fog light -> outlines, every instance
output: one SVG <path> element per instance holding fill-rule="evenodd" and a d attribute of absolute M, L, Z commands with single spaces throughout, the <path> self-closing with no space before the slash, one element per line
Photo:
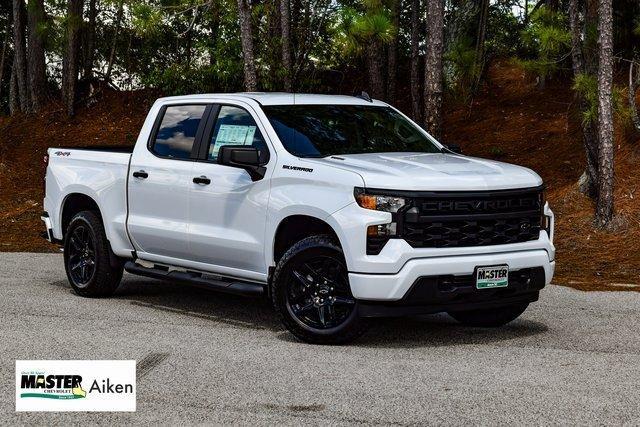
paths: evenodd
<path fill-rule="evenodd" d="M 382 224 L 369 226 L 367 229 L 367 236 L 376 236 L 380 237 L 387 236 L 396 236 L 396 222 L 391 222 L 393 223 Z"/>

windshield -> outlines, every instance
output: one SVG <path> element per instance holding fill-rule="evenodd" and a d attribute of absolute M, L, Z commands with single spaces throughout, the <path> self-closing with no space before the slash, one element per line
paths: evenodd
<path fill-rule="evenodd" d="M 287 105 L 285 106 L 264 106 L 263 109 L 287 151 L 299 157 L 323 157 L 331 155 L 391 152 L 414 152 L 437 153 L 441 150 L 418 128 L 393 109 L 388 107 L 353 105 Z"/>

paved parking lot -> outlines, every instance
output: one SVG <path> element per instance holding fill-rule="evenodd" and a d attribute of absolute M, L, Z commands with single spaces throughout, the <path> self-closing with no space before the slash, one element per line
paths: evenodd
<path fill-rule="evenodd" d="M 352 346 L 324 347 L 298 343 L 279 325 L 266 302 L 223 295 L 200 289 L 126 275 L 115 298 L 98 300 L 75 297 L 66 281 L 60 254 L 0 254 L 0 423 L 50 423 L 54 421 L 113 423 L 212 423 L 303 424 L 494 424 L 501 423 L 640 424 L 640 293 L 584 293 L 551 285 L 518 321 L 496 331 L 460 327 L 445 315 L 378 321 L 366 336 Z M 138 412 L 118 414 L 60 414 L 14 413 L 14 364 L 16 359 L 136 359 L 138 363 Z"/>

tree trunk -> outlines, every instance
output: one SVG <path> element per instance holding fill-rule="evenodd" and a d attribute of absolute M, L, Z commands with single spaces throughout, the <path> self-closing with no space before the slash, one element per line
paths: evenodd
<path fill-rule="evenodd" d="M 211 36 L 210 38 L 209 65 L 211 66 L 215 65 L 216 61 L 217 49 L 217 42 L 219 37 L 220 31 L 220 6 L 218 2 L 213 2 L 211 10 L 210 31 Z"/>
<path fill-rule="evenodd" d="M 41 27 L 46 23 L 46 18 L 43 0 L 30 0 L 28 8 L 28 26 L 29 30 L 28 45 L 28 67 L 30 98 L 33 111 L 38 112 L 43 108 L 47 100 L 47 82 L 44 43 Z"/>
<path fill-rule="evenodd" d="M 20 112 L 20 108 L 19 99 L 17 78 L 16 65 L 15 58 L 11 68 L 11 73 L 9 89 L 9 109 L 11 116 L 19 112 Z"/>
<path fill-rule="evenodd" d="M 440 136 L 442 117 L 443 83 L 443 64 L 442 60 L 443 50 L 444 26 L 444 0 L 427 0 L 427 36 L 426 45 L 425 78 L 424 96 L 425 100 L 425 127 L 436 139 Z"/>
<path fill-rule="evenodd" d="M 251 92 L 257 90 L 257 76 L 255 64 L 255 59 L 253 41 L 252 20 L 251 5 L 247 2 L 250 0 L 237 0 L 240 24 L 242 49 L 244 66 L 244 78 L 245 90 Z"/>
<path fill-rule="evenodd" d="M 20 111 L 27 113 L 31 111 L 31 104 L 29 88 L 29 84 L 27 70 L 27 63 L 25 39 L 25 8 L 23 0 L 13 0 L 13 24 L 14 48 L 14 60 L 16 77 L 17 93 Z"/>
<path fill-rule="evenodd" d="M 579 9 L 578 0 L 570 0 L 569 5 L 569 20 L 571 36 L 571 48 L 572 66 L 574 77 L 584 73 L 584 61 L 582 52 L 581 27 L 579 17 L 580 14 Z"/>
<path fill-rule="evenodd" d="M 371 92 L 370 94 L 372 98 L 383 100 L 385 99 L 384 94 L 384 84 L 382 72 L 382 66 L 381 55 L 383 51 L 381 41 L 374 39 L 368 41 L 366 49 L 366 62 L 369 78 L 369 87 Z"/>
<path fill-rule="evenodd" d="M 613 216 L 614 164 L 613 130 L 612 96 L 613 64 L 613 33 L 612 0 L 599 0 L 598 44 L 599 48 L 598 53 L 598 119 L 599 155 L 599 186 L 596 214 L 596 222 L 598 226 L 603 227 L 609 224 Z"/>
<path fill-rule="evenodd" d="M 291 49 L 291 32 L 290 9 L 289 0 L 280 0 L 280 10 L 282 53 L 282 63 L 284 70 L 284 87 L 286 92 L 293 92 L 293 84 L 292 80 L 293 74 L 293 69 Z"/>
<path fill-rule="evenodd" d="M 80 29 L 82 21 L 83 0 L 68 0 L 67 11 L 67 27 L 66 48 L 63 60 L 63 86 L 62 88 L 63 100 L 68 116 L 73 116 L 75 113 L 75 102 L 79 67 Z"/>
<path fill-rule="evenodd" d="M 410 84 L 412 108 L 412 119 L 418 123 L 422 123 L 421 108 L 421 93 L 419 72 L 420 68 L 419 46 L 420 30 L 420 0 L 412 0 L 411 13 L 411 59 L 410 80 Z"/>
<path fill-rule="evenodd" d="M 582 127 L 583 144 L 585 148 L 586 160 L 585 180 L 581 181 L 580 191 L 594 199 L 597 199 L 598 165 L 598 144 L 596 130 L 594 124 L 583 122 Z M 572 48 L 571 53 L 573 74 L 575 79 L 582 74 L 589 73 L 591 69 L 586 67 L 582 43 L 582 26 L 580 22 L 580 9 L 579 0 L 570 0 L 569 7 L 569 21 L 570 27 Z M 578 100 L 579 111 L 581 114 L 588 110 L 589 106 L 587 100 L 580 96 Z"/>
<path fill-rule="evenodd" d="M 475 59 L 475 63 L 474 70 L 476 74 L 474 84 L 474 89 L 479 86 L 484 67 L 485 43 L 489 9 L 489 0 L 481 0 L 478 22 L 478 27 L 476 40 Z"/>
<path fill-rule="evenodd" d="M 11 31 L 11 20 L 8 15 L 7 20 L 7 26 L 4 39 L 0 61 L 0 98 L 1 100 L 2 89 L 2 85 L 4 74 L 6 60 L 8 47 L 9 43 L 9 35 Z"/>
<path fill-rule="evenodd" d="M 117 41 L 120 30 L 123 13 L 123 7 L 124 1 L 120 0 L 118 7 L 117 14 L 116 12 L 115 27 L 114 34 L 111 46 L 109 58 L 105 74 L 104 79 L 107 84 L 110 82 L 110 78 L 115 58 L 115 54 L 117 45 Z"/>
<path fill-rule="evenodd" d="M 186 44 L 185 48 L 186 66 L 187 70 L 191 67 L 192 57 L 193 33 L 192 30 L 193 29 L 189 28 L 186 33 Z M 189 13 L 189 22 L 194 18 L 196 12 L 192 9 Z"/>
<path fill-rule="evenodd" d="M 90 80 L 93 78 L 93 67 L 95 54 L 94 50 L 95 46 L 96 22 L 97 13 L 96 0 L 89 0 L 88 21 L 84 34 L 84 44 L 83 51 L 84 55 L 83 68 L 83 75 L 85 79 Z"/>
<path fill-rule="evenodd" d="M 634 73 L 634 61 L 631 61 L 629 67 L 629 80 L 628 95 L 629 105 L 631 118 L 635 129 L 640 132 L 640 117 L 638 116 L 638 112 L 636 102 L 636 91 L 637 83 L 638 79 Z"/>
<path fill-rule="evenodd" d="M 387 74 L 388 82 L 387 100 L 393 103 L 396 99 L 397 71 L 398 43 L 399 24 L 401 8 L 401 0 L 394 0 L 392 7 L 392 22 L 395 33 L 393 38 L 388 47 L 388 70 Z"/>

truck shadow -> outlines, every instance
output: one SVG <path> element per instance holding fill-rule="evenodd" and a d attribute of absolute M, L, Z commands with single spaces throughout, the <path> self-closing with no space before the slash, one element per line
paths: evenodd
<path fill-rule="evenodd" d="M 410 318 L 390 319 L 375 319 L 369 331 L 356 342 L 356 346 L 387 348 L 404 348 L 429 346 L 431 347 L 476 344 L 489 344 L 537 335 L 548 331 L 547 325 L 537 321 L 526 319 L 526 312 L 522 317 L 502 327 L 496 328 L 475 328 L 462 325 L 444 313 L 433 315 Z"/>
<path fill-rule="evenodd" d="M 280 341 L 300 343 L 295 337 L 283 328 L 266 298 L 249 298 L 226 294 L 198 287 L 126 275 L 113 298 L 127 301 L 133 306 L 132 310 L 150 309 L 178 316 L 186 316 L 241 329 L 271 331 Z M 464 327 L 445 314 L 393 319 L 373 319 L 369 331 L 352 345 L 359 347 L 384 348 L 401 348 L 451 346 L 469 344 L 484 344 L 493 343 L 542 334 L 549 328 L 541 322 L 527 319 L 526 312 L 523 317 L 503 327 L 489 329 Z M 72 292 L 69 283 L 65 280 L 52 283 L 52 285 Z"/>

